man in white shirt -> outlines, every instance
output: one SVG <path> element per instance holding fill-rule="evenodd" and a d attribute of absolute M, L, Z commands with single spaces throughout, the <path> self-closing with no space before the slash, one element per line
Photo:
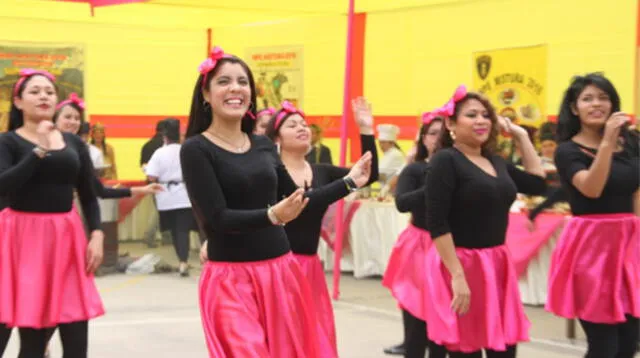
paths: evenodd
<path fill-rule="evenodd" d="M 90 157 L 92 161 L 95 170 L 99 171 L 104 168 L 104 157 L 101 151 L 94 145 L 89 143 L 90 124 L 86 122 L 83 122 L 80 127 L 78 134 L 82 139 L 88 145 Z"/>

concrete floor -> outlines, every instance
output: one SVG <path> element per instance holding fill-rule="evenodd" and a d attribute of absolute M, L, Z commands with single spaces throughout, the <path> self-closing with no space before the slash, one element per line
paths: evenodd
<path fill-rule="evenodd" d="M 159 274 L 140 276 L 117 274 L 98 278 L 97 282 L 107 311 L 105 316 L 93 321 L 90 326 L 90 358 L 124 358 L 144 356 L 158 358 L 195 357 L 208 357 L 201 326 L 197 302 L 197 288 L 198 264 L 194 258 L 192 275 L 188 278 L 181 278 L 176 274 Z M 384 347 L 397 343 L 401 340 L 402 328 L 400 316 L 395 302 L 386 289 L 381 286 L 379 279 L 356 280 L 345 273 L 342 277 L 340 301 L 334 303 L 340 355 L 344 358 L 369 358 L 388 357 L 381 352 Z M 531 333 L 532 341 L 519 347 L 519 358 L 540 358 L 581 357 L 584 353 L 584 343 L 582 338 L 573 343 L 564 339 L 565 322 L 550 315 L 539 308 L 526 308 L 533 325 Z M 133 255 L 151 251 L 138 244 L 131 244 L 121 247 L 120 252 L 129 252 Z M 16 358 L 19 340 L 15 333 L 4 356 Z M 175 261 L 171 247 L 167 246 L 152 250 L 170 261 Z M 61 349 L 56 335 L 52 348 L 54 358 L 61 357 Z"/>

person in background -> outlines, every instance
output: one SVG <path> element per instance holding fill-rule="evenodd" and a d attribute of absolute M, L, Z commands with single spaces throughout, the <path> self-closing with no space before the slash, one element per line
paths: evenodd
<path fill-rule="evenodd" d="M 383 349 L 385 354 L 396 355 L 403 355 L 408 358 L 424 358 L 427 347 L 430 346 L 429 358 L 444 358 L 446 354 L 446 348 L 428 343 L 424 311 L 424 288 L 427 284 L 424 261 L 424 257 L 432 243 L 426 224 L 426 181 L 429 170 L 428 165 L 429 155 L 434 153 L 443 125 L 444 118 L 435 112 L 428 112 L 423 114 L 423 120 L 415 144 L 415 152 L 414 161 L 406 166 L 399 175 L 395 201 L 398 212 L 411 212 L 411 221 L 407 228 L 401 233 L 394 245 L 382 282 L 383 286 L 389 289 L 401 308 L 402 312 L 404 332 L 404 340 L 402 344 Z"/>
<path fill-rule="evenodd" d="M 311 146 L 310 150 L 306 155 L 306 159 L 309 163 L 314 164 L 318 164 L 322 163 L 327 164 L 332 164 L 332 157 L 330 149 L 326 146 L 322 144 L 322 131 L 321 127 L 316 124 L 310 124 L 311 134 Z"/>
<path fill-rule="evenodd" d="M 269 122 L 272 116 L 275 114 L 276 110 L 272 107 L 268 107 L 257 112 L 256 117 L 256 125 L 254 129 L 254 134 L 259 135 L 264 135 L 266 131 Z"/>
<path fill-rule="evenodd" d="M 572 215 L 554 249 L 549 272 L 548 297 L 545 308 L 560 317 L 571 319 L 577 318 L 586 334 L 588 346 L 586 358 L 632 358 L 637 348 L 640 326 L 640 215 L 638 203 L 640 199 L 640 153 L 638 135 L 627 130 L 630 118 L 620 111 L 620 97 L 613 84 L 599 73 L 575 77 L 565 93 L 558 116 L 558 145 L 555 160 L 562 183 L 568 194 Z"/>
<path fill-rule="evenodd" d="M 96 146 L 102 153 L 104 157 L 104 165 L 105 167 L 103 171 L 102 178 L 109 180 L 117 180 L 117 171 L 115 153 L 114 149 L 111 145 L 106 142 L 105 128 L 103 124 L 98 123 L 93 126 L 91 133 L 91 138 L 90 143 Z"/>
<path fill-rule="evenodd" d="M 177 255 L 179 259 L 179 272 L 182 277 L 188 277 L 189 233 L 194 227 L 194 219 L 186 187 L 183 181 L 180 156 L 180 122 L 176 119 L 166 119 L 163 128 L 163 138 L 165 145 L 157 150 L 152 156 L 147 165 L 146 172 L 149 181 L 162 184 L 167 190 L 154 194 L 160 216 L 160 226 L 163 231 L 169 231 Z"/>
<path fill-rule="evenodd" d="M 390 124 L 381 124 L 377 126 L 378 132 L 378 140 L 380 148 L 383 152 L 383 156 L 379 162 L 379 180 L 382 185 L 381 193 L 392 192 L 394 191 L 395 184 L 397 181 L 397 177 L 402 169 L 406 164 L 406 159 L 404 154 L 401 150 L 397 143 L 397 136 L 399 133 L 399 129 L 397 126 Z"/>
<path fill-rule="evenodd" d="M 143 170 L 149 161 L 156 150 L 160 148 L 164 145 L 163 136 L 163 132 L 165 120 L 170 119 L 176 119 L 174 118 L 167 118 L 157 122 L 154 136 L 147 141 L 143 146 L 141 150 L 140 159 L 140 166 Z"/>
<path fill-rule="evenodd" d="M 104 167 L 104 157 L 101 151 L 94 145 L 90 143 L 89 135 L 90 133 L 90 125 L 87 121 L 82 121 L 76 133 L 88 146 L 91 159 L 95 170 L 96 170 L 99 174 Z"/>

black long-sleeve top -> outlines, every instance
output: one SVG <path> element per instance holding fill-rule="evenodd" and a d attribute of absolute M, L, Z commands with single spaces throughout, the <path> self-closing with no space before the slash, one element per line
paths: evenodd
<path fill-rule="evenodd" d="M 203 233 L 208 237 L 208 256 L 211 261 L 243 262 L 265 260 L 280 256 L 290 251 L 290 246 L 283 226 L 272 224 L 267 215 L 268 208 L 295 191 L 297 187 L 282 163 L 274 145 L 267 137 L 250 135 L 251 148 L 246 153 L 232 153 L 218 146 L 202 135 L 196 135 L 186 140 L 181 149 L 181 163 L 184 181 L 188 191 L 194 213 Z M 344 182 L 336 181 L 324 187 L 305 192 L 311 203 L 320 198 L 339 198 L 345 195 L 348 191 Z"/>
<path fill-rule="evenodd" d="M 299 254 L 312 255 L 317 252 L 323 218 L 330 204 L 347 195 L 349 191 L 344 191 L 342 196 L 319 196 L 309 201 L 308 205 L 298 217 L 285 226 L 285 230 L 290 243 L 292 252 Z M 311 164 L 313 175 L 310 191 L 313 191 L 335 181 L 339 181 L 347 188 L 342 179 L 349 173 L 350 169 L 326 164 Z M 368 151 L 372 152 L 371 174 L 367 186 L 378 180 L 378 176 L 377 153 L 374 136 L 370 135 L 361 135 L 362 151 L 363 154 Z"/>
<path fill-rule="evenodd" d="M 398 211 L 403 213 L 407 212 L 411 212 L 411 221 L 414 226 L 424 230 L 428 230 L 427 224 L 426 191 L 426 182 L 429 166 L 425 161 L 418 161 L 410 164 L 403 169 L 399 176 L 396 188 L 395 204 Z"/>
<path fill-rule="evenodd" d="M 556 187 L 546 193 L 548 194 L 544 201 L 538 205 L 533 209 L 529 213 L 528 218 L 533 221 L 540 213 L 546 209 L 551 207 L 557 203 L 564 202 L 568 201 L 568 195 L 566 191 L 563 187 Z"/>
<path fill-rule="evenodd" d="M 573 215 L 601 214 L 614 213 L 634 213 L 633 194 L 638 190 L 640 183 L 640 159 L 637 154 L 628 149 L 613 154 L 610 171 L 607 181 L 600 197 L 596 198 L 589 198 L 583 195 L 578 189 L 573 186 L 572 181 L 575 174 L 582 170 L 588 170 L 593 163 L 597 150 L 582 146 L 572 141 L 567 141 L 558 146 L 555 156 L 556 165 L 561 178 L 563 187 L 567 190 L 570 205 Z"/>
<path fill-rule="evenodd" d="M 495 177 L 490 175 L 477 166 L 461 152 L 455 148 L 447 148 L 437 152 L 430 161 L 430 174 L 427 178 L 427 225 L 434 239 L 451 232 L 456 247 L 475 248 L 487 248 L 504 244 L 505 240 L 510 208 L 518 192 L 539 195 L 545 192 L 546 186 L 544 178 L 533 175 L 519 169 L 498 156 L 488 157 L 498 175 Z"/>
<path fill-rule="evenodd" d="M 93 186 L 97 197 L 104 199 L 116 199 L 120 198 L 131 197 L 132 193 L 130 188 L 113 188 L 105 187 L 102 182 L 98 178 L 98 177 L 94 175 L 92 181 Z"/>
<path fill-rule="evenodd" d="M 9 132 L 0 137 L 0 196 L 5 196 L 10 208 L 17 211 L 44 213 L 61 213 L 71 211 L 73 203 L 74 189 L 78 192 L 83 212 L 90 230 L 100 229 L 100 211 L 96 195 L 93 188 L 94 170 L 86 144 L 76 134 L 62 133 L 65 144 L 63 149 L 49 151 L 46 157 L 42 159 L 32 152 L 36 145 L 13 132 Z"/>

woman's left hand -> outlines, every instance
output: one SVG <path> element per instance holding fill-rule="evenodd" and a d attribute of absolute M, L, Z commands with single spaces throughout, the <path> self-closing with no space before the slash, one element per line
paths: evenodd
<path fill-rule="evenodd" d="M 86 255 L 86 272 L 92 275 L 96 271 L 101 264 L 103 260 L 103 254 L 104 236 L 103 232 L 99 230 L 96 230 L 91 233 L 91 237 L 87 248 Z"/>
<path fill-rule="evenodd" d="M 510 134 L 516 139 L 520 140 L 528 137 L 528 132 L 522 127 L 511 122 L 509 118 L 501 116 L 498 116 L 498 123 L 502 131 Z"/>
<path fill-rule="evenodd" d="M 371 168 L 372 156 L 371 152 L 366 152 L 351 169 L 348 175 L 354 182 L 358 188 L 363 187 L 369 180 L 371 173 Z"/>
<path fill-rule="evenodd" d="M 370 103 L 363 97 L 359 97 L 352 101 L 352 108 L 354 115 L 356 121 L 360 129 L 360 134 L 370 135 L 374 135 L 373 128 L 373 123 L 372 108 Z"/>

